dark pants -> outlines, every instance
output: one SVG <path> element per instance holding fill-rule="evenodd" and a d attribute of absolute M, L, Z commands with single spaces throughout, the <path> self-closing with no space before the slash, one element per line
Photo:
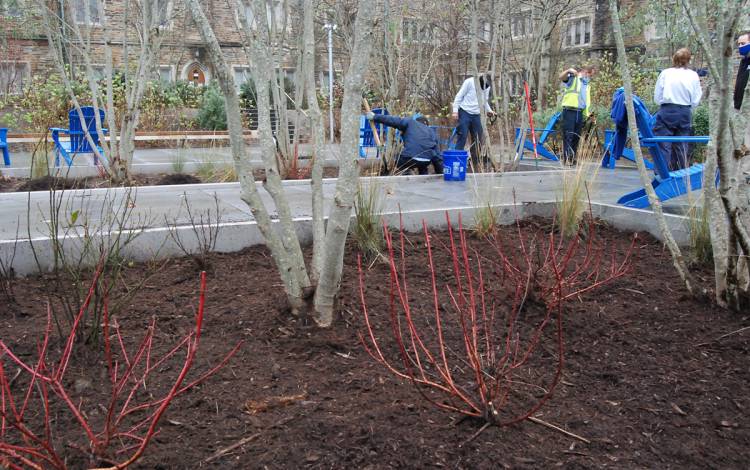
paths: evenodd
<path fill-rule="evenodd" d="M 433 157 L 430 163 L 433 165 L 435 174 L 443 174 L 443 160 L 441 156 Z"/>
<path fill-rule="evenodd" d="M 473 141 L 470 151 L 475 162 L 478 162 L 479 147 L 483 141 L 483 131 L 481 121 L 481 115 L 468 113 L 459 107 L 458 116 L 458 124 L 456 132 L 457 137 L 456 144 L 456 149 L 463 150 L 470 133 Z"/>
<path fill-rule="evenodd" d="M 563 151 L 563 159 L 564 163 L 576 163 L 576 155 L 584 122 L 583 111 L 579 109 L 564 108 L 562 112 L 562 125 L 564 150 Z"/>
<path fill-rule="evenodd" d="M 419 175 L 428 175 L 428 168 L 430 164 L 434 163 L 430 161 L 419 161 L 412 158 L 408 156 L 401 155 L 397 160 L 396 165 L 396 171 L 401 172 L 407 172 L 416 167 Z M 441 165 L 441 173 L 442 171 L 442 163 Z"/>
<path fill-rule="evenodd" d="M 686 106 L 671 104 L 663 104 L 657 113 L 653 131 L 655 136 L 687 136 L 691 135 L 691 131 L 692 111 L 690 106 Z M 660 153 L 667 163 L 671 171 L 688 167 L 688 144 L 681 142 L 663 142 L 658 144 Z"/>

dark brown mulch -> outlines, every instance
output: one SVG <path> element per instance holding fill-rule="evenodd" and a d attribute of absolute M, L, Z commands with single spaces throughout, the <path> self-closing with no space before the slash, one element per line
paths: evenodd
<path fill-rule="evenodd" d="M 173 174 L 168 174 L 161 177 L 156 183 L 158 185 L 170 185 L 193 184 L 198 184 L 202 183 L 201 179 L 195 176 L 189 174 L 179 173 L 175 173 Z"/>
<path fill-rule="evenodd" d="M 423 399 L 409 382 L 395 378 L 365 353 L 356 334 L 363 328 L 354 249 L 346 252 L 339 313 L 331 330 L 319 331 L 288 316 L 281 285 L 268 251 L 261 247 L 211 257 L 215 272 L 209 276 L 206 317 L 197 367 L 203 369 L 239 340 L 246 342 L 230 365 L 199 388 L 179 398 L 168 411 L 160 432 L 137 468 L 198 468 L 208 456 L 249 436 L 255 437 L 203 467 L 210 468 L 530 468 L 747 468 L 750 439 L 748 384 L 750 380 L 748 331 L 731 334 L 749 323 L 748 318 L 686 297 L 662 245 L 649 237 L 640 237 L 630 273 L 613 284 L 570 302 L 565 309 L 565 361 L 563 381 L 541 413 L 541 418 L 591 440 L 589 445 L 529 421 L 506 428 L 490 428 L 462 447 L 482 423 L 438 410 Z M 152 317 L 157 319 L 156 343 L 166 347 L 187 331 L 197 303 L 198 274 L 187 259 L 175 260 L 157 274 L 118 315 L 129 346 L 134 346 Z M 0 337 L 31 362 L 44 319 L 44 294 L 50 288 L 41 277 L 16 281 L 17 316 L 1 315 Z M 430 284 L 422 235 L 410 234 L 407 240 L 407 267 L 415 317 L 427 318 L 431 311 Z M 365 294 L 375 327 L 385 339 L 390 330 L 387 266 L 376 263 L 368 270 Z M 74 363 L 70 379 L 88 378 L 95 384 L 102 380 L 101 364 L 81 360 Z M 620 255 L 628 248 L 632 236 L 602 227 L 599 236 Z M 450 283 L 451 260 L 445 250 L 435 248 L 439 284 Z M 173 362 L 147 384 L 149 392 L 157 394 L 179 370 Z M 96 417 L 96 402 L 107 394 L 96 385 L 85 392 L 84 409 Z M 55 423 L 63 441 L 83 442 L 69 419 Z M 495 249 L 486 241 L 470 239 L 472 246 L 489 258 Z M 506 227 L 500 237 L 510 247 L 518 246 L 516 230 Z M 145 269 L 134 265 L 125 275 L 133 283 Z M 694 273 L 705 287 L 712 285 L 708 272 Z M 67 447 L 66 453 L 82 468 L 81 454 Z M 544 229 L 534 223 L 523 225 L 526 234 Z M 0 312 L 11 311 L 0 302 Z"/>
<path fill-rule="evenodd" d="M 67 189 L 81 189 L 89 187 L 88 178 L 80 179 L 75 179 L 61 178 L 50 176 L 46 176 L 42 177 L 26 180 L 18 186 L 19 187 L 15 190 L 20 192 L 35 191 L 46 191 L 52 189 L 62 190 Z"/>

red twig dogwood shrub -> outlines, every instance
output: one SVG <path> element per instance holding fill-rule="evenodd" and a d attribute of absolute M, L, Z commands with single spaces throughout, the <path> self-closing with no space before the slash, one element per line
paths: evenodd
<path fill-rule="evenodd" d="M 69 369 L 81 320 L 92 297 L 100 270 L 95 273 L 89 293 L 72 326 L 59 359 L 53 362 L 49 357 L 52 316 L 48 306 L 46 331 L 38 348 L 38 358 L 35 364 L 24 362 L 0 339 L 0 466 L 4 468 L 46 468 L 65 469 L 70 467 L 81 468 L 81 464 L 70 464 L 62 450 L 63 446 L 77 449 L 85 455 L 89 466 L 104 464 L 113 469 L 125 468 L 140 458 L 151 440 L 158 432 L 157 427 L 164 413 L 177 397 L 204 381 L 223 367 L 238 350 L 242 343 L 234 347 L 215 366 L 187 382 L 187 377 L 193 366 L 199 345 L 204 314 L 206 275 L 201 273 L 199 304 L 193 329 L 163 355 L 154 354 L 155 319 L 151 323 L 135 351 L 126 349 L 123 332 L 117 322 L 111 324 L 105 299 L 103 318 L 104 355 L 109 398 L 105 403 L 97 403 L 85 410 L 81 405 L 89 396 L 75 397 L 66 373 Z M 178 355 L 184 349 L 184 358 L 178 362 L 181 366 L 168 391 L 157 397 L 153 383 L 162 378 L 168 361 Z M 55 437 L 55 428 L 67 422 L 61 419 L 62 414 L 70 415 L 75 427 L 81 430 L 82 442 L 59 442 Z M 25 377 L 27 383 L 22 393 L 14 393 L 18 377 Z M 15 368 L 19 370 L 14 378 L 8 373 Z"/>
<path fill-rule="evenodd" d="M 446 214 L 448 225 L 447 240 L 442 242 L 429 232 L 423 222 L 424 242 L 428 267 L 409 265 L 409 248 L 402 225 L 396 237 L 385 227 L 389 267 L 389 327 L 373 324 L 365 292 L 365 275 L 359 262 L 360 294 L 364 320 L 364 331 L 360 338 L 368 353 L 397 377 L 411 381 L 424 398 L 441 409 L 483 419 L 490 424 L 505 426 L 530 418 L 551 396 L 561 377 L 564 361 L 564 305 L 570 300 L 613 281 L 627 273 L 635 239 L 626 253 L 618 259 L 614 250 L 597 239 L 593 220 L 586 234 L 564 239 L 553 232 L 545 235 L 528 234 L 517 221 L 515 241 L 496 235 L 488 239 L 493 249 L 480 252 L 472 248 L 459 218 L 457 231 Z M 451 266 L 436 266 L 436 257 Z"/>

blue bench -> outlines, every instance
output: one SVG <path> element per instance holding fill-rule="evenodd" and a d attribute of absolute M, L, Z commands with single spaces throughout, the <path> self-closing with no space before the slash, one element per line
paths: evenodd
<path fill-rule="evenodd" d="M 548 138 L 556 132 L 554 128 L 562 113 L 558 112 L 552 116 L 543 129 L 534 129 L 535 132 L 541 132 L 536 142 L 536 150 L 538 155 L 553 161 L 558 161 L 557 157 L 546 145 Z M 524 151 L 534 152 L 534 146 L 533 141 L 528 136 L 532 129 L 526 129 L 527 135 L 522 146 L 520 141 L 521 133 L 521 128 L 516 128 L 515 139 L 515 147 L 517 155 L 520 152 L 522 160 Z"/>
<path fill-rule="evenodd" d="M 7 139 L 7 135 L 8 129 L 6 128 L 0 128 L 0 148 L 3 154 L 3 158 L 5 166 L 10 166 L 10 157 L 8 147 Z"/>
<path fill-rule="evenodd" d="M 633 95 L 636 120 L 639 133 L 642 137 L 641 145 L 648 150 L 652 157 L 653 164 L 656 175 L 651 184 L 659 199 L 663 201 L 685 194 L 690 191 L 701 189 L 703 182 L 703 164 L 695 164 L 687 168 L 674 171 L 670 171 L 666 160 L 660 151 L 658 144 L 662 142 L 681 143 L 708 143 L 710 139 L 708 136 L 654 136 L 652 128 L 653 118 L 641 100 Z M 639 208 L 645 208 L 650 206 L 645 188 L 623 195 L 617 202 L 628 207 Z M 616 132 L 612 146 L 615 157 L 624 148 L 627 132 Z M 719 177 L 717 172 L 715 182 Z M 621 88 L 617 93 L 621 92 Z"/>
<path fill-rule="evenodd" d="M 60 157 L 62 156 L 68 166 L 72 166 L 75 155 L 82 154 L 94 154 L 94 164 L 99 165 L 97 154 L 90 144 L 86 134 L 89 134 L 96 148 L 99 152 L 99 155 L 104 156 L 103 150 L 99 144 L 100 137 L 97 131 L 94 107 L 89 106 L 80 108 L 83 116 L 83 124 L 77 111 L 74 107 L 69 113 L 69 128 L 50 128 L 55 146 L 55 165 L 57 168 L 60 164 Z M 100 122 L 103 126 L 105 114 L 103 110 L 99 109 L 98 111 Z M 59 138 L 63 135 L 69 136 L 69 141 L 64 141 Z M 107 129 L 102 129 L 103 134 L 107 134 Z"/>

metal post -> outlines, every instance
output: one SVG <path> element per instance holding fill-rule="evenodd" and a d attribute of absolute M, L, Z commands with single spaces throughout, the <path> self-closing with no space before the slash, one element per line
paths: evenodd
<path fill-rule="evenodd" d="M 337 28 L 335 24 L 328 23 L 323 27 L 328 33 L 328 46 L 329 90 L 329 120 L 330 142 L 334 143 L 334 130 L 333 107 L 334 102 L 333 89 L 333 82 L 334 80 L 333 75 L 334 71 L 333 66 L 333 44 L 332 33 Z"/>

